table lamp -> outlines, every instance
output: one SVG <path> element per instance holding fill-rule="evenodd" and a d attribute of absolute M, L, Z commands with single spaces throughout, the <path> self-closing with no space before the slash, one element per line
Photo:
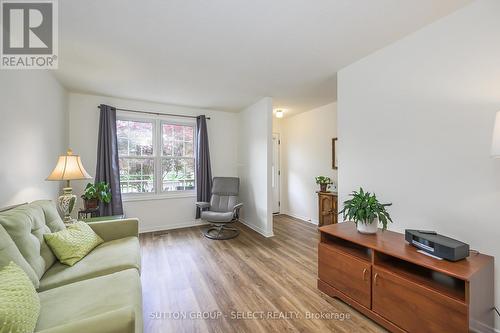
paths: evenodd
<path fill-rule="evenodd" d="M 73 223 L 74 221 L 71 217 L 71 213 L 75 205 L 77 198 L 72 192 L 72 188 L 70 186 L 70 180 L 77 180 L 90 179 L 92 178 L 83 167 L 80 156 L 78 155 L 73 155 L 72 149 L 68 149 L 67 154 L 60 156 L 55 168 L 46 180 L 51 181 L 66 181 L 66 185 L 63 189 L 63 194 L 58 199 L 58 208 L 64 216 L 64 223 Z"/>
<path fill-rule="evenodd" d="M 500 110 L 496 115 L 494 130 L 492 144 L 491 153 L 492 157 L 499 158 L 500 158 Z"/>

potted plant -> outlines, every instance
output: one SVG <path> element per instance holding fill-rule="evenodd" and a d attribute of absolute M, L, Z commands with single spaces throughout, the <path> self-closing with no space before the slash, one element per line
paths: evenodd
<path fill-rule="evenodd" d="M 110 191 L 109 186 L 106 182 L 98 182 L 94 184 L 88 183 L 81 198 L 84 200 L 84 206 L 86 210 L 90 209 L 94 209 L 98 208 L 99 202 L 102 202 L 107 204 L 111 202 L 112 195 Z"/>
<path fill-rule="evenodd" d="M 386 207 L 392 205 L 392 203 L 382 204 L 378 201 L 376 195 L 369 192 L 365 192 L 361 187 L 359 192 L 353 191 L 350 195 L 352 198 L 344 202 L 344 208 L 338 213 L 343 215 L 343 220 L 350 220 L 356 223 L 358 232 L 368 234 L 373 234 L 377 232 L 378 224 L 381 223 L 383 228 L 381 229 L 385 230 L 389 221 L 393 222 L 389 214 L 386 210 Z"/>
<path fill-rule="evenodd" d="M 331 179 L 329 177 L 323 176 L 317 176 L 316 178 L 315 176 L 316 184 L 320 184 L 320 191 L 322 192 L 326 192 L 329 185 L 330 185 L 333 183 Z"/>

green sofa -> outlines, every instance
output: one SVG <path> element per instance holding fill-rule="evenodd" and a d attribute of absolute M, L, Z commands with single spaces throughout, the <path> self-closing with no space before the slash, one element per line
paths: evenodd
<path fill-rule="evenodd" d="M 60 263 L 44 241 L 43 234 L 61 230 L 65 227 L 52 201 L 36 201 L 0 211 L 0 268 L 12 261 L 21 267 L 32 281 L 39 294 L 41 309 L 35 332 L 52 333 L 75 332 L 102 333 L 124 333 L 128 332 L 141 333 L 143 329 L 142 312 L 142 298 L 140 278 L 140 252 L 138 236 L 138 219 L 132 219 L 92 222 L 88 224 L 105 241 L 72 267 Z"/>

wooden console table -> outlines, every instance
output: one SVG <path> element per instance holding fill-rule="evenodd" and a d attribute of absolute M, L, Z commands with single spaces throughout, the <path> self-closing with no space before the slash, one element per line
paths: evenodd
<path fill-rule="evenodd" d="M 338 222 L 338 200 L 336 192 L 324 192 L 318 191 L 318 205 L 319 211 L 318 218 L 319 216 L 318 226 L 320 227 L 325 225 L 334 224 Z"/>
<path fill-rule="evenodd" d="M 405 242 L 403 234 L 380 230 L 374 235 L 365 235 L 357 232 L 355 224 L 350 222 L 325 226 L 320 228 L 321 236 L 318 252 L 318 288 L 328 295 L 342 300 L 392 332 L 450 332 L 457 333 L 480 329 L 479 323 L 493 328 L 494 314 L 492 310 L 494 304 L 494 257 L 481 254 L 472 254 L 467 258 L 457 262 L 435 259 L 417 252 L 416 248 Z"/>

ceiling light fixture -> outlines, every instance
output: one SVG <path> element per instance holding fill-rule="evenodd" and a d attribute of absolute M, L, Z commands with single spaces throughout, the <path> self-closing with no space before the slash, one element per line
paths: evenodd
<path fill-rule="evenodd" d="M 277 111 L 276 109 L 276 118 L 283 118 L 284 113 L 283 110 L 278 109 Z"/>

